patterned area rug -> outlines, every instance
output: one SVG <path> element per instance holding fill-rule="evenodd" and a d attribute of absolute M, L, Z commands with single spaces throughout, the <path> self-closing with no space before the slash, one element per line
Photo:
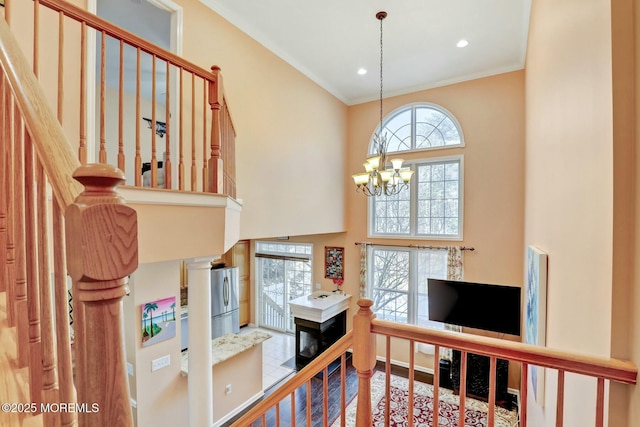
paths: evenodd
<path fill-rule="evenodd" d="M 391 374 L 390 426 L 406 426 L 408 409 L 408 380 Z M 433 413 L 433 386 L 414 381 L 414 426 L 419 427 L 434 426 Z M 449 390 L 441 388 L 439 392 L 440 399 L 439 408 L 438 427 L 457 427 L 459 416 L 459 397 Z M 385 388 L 385 372 L 376 372 L 371 379 L 372 392 L 373 426 L 384 426 L 384 415 L 386 407 Z M 467 397 L 465 405 L 465 427 L 482 427 L 487 426 L 488 403 Z M 495 427 L 518 427 L 517 413 L 500 407 L 495 407 Z M 357 395 L 346 409 L 346 426 L 355 426 L 357 399 Z M 340 427 L 340 417 L 331 426 Z"/>

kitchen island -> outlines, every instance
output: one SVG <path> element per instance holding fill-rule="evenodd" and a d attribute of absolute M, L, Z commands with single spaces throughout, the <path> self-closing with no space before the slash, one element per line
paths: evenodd
<path fill-rule="evenodd" d="M 255 331 L 245 334 L 228 334 L 211 341 L 213 392 L 213 417 L 215 426 L 220 425 L 233 417 L 264 395 L 262 380 L 262 343 L 271 337 L 270 334 L 260 331 Z M 188 379 L 189 372 L 188 359 L 188 349 L 182 352 L 182 375 Z"/>

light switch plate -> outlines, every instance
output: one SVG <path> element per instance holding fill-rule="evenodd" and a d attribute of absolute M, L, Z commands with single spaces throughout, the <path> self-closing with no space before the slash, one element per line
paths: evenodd
<path fill-rule="evenodd" d="M 152 372 L 168 366 L 170 365 L 170 355 L 166 355 L 159 358 L 155 359 L 151 362 L 151 368 Z"/>

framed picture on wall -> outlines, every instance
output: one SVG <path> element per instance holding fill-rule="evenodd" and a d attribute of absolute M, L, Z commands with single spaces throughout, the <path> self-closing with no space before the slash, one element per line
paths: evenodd
<path fill-rule="evenodd" d="M 333 247 L 325 246 L 325 278 L 334 279 L 338 279 L 340 280 L 344 278 L 344 247 Z"/>
<path fill-rule="evenodd" d="M 546 306 L 547 284 L 547 255 L 533 246 L 528 246 L 526 253 L 525 301 L 524 314 L 524 338 L 526 343 L 535 345 L 546 346 Z M 545 375 L 544 368 L 532 365 L 529 365 L 529 379 L 536 402 L 542 406 L 544 399 Z"/>
<path fill-rule="evenodd" d="M 146 347 L 159 342 L 175 337 L 176 333 L 176 297 L 170 297 L 149 302 L 141 305 L 142 331 L 142 346 Z"/>

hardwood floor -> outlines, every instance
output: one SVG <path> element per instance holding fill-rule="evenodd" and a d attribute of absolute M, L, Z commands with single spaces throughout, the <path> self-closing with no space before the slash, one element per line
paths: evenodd
<path fill-rule="evenodd" d="M 28 368 L 18 368 L 16 351 L 17 347 L 16 342 L 16 334 L 15 327 L 9 327 L 6 314 L 6 292 L 0 292 L 0 403 L 5 404 L 30 402 L 29 391 Z M 0 413 L 0 426 L 7 427 L 30 426 L 34 427 L 38 426 L 42 426 L 42 415 L 33 416 L 29 414 L 13 412 L 5 412 L 3 409 Z"/>
<path fill-rule="evenodd" d="M 331 425 L 338 417 L 341 411 L 340 402 L 341 389 L 340 384 L 340 369 L 329 375 L 328 386 L 328 403 L 327 407 L 328 417 L 327 425 Z M 324 426 L 323 410 L 324 402 L 323 382 L 321 378 L 314 377 L 311 381 L 311 427 Z M 266 426 L 259 420 L 253 423 L 252 427 L 290 426 L 294 425 L 291 414 L 291 396 L 280 402 L 279 424 L 276 423 L 276 408 L 271 408 L 266 415 Z M 305 385 L 296 390 L 294 395 L 295 405 L 295 426 L 307 426 L 307 386 Z M 346 405 L 357 395 L 357 375 L 349 357 L 346 363 Z M 427 383 L 432 383 L 433 378 L 431 374 L 415 371 L 415 380 Z M 396 366 L 392 366 L 391 372 L 396 375 L 406 377 L 408 376 L 408 369 Z M 263 398 L 269 395 L 289 379 L 285 378 L 266 391 Z M 379 361 L 374 369 L 384 372 L 385 364 Z M 243 414 L 240 414 L 222 426 L 228 427 Z M 257 401 L 252 407 L 258 403 Z"/>

